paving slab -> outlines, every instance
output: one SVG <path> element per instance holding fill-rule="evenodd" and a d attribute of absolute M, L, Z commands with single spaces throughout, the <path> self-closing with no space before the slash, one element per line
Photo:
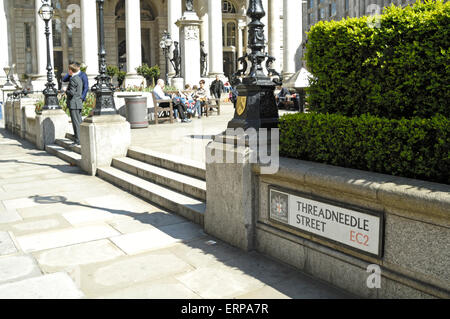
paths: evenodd
<path fill-rule="evenodd" d="M 27 220 L 9 224 L 9 230 L 13 232 L 16 237 L 21 236 L 48 231 L 62 229 L 70 227 L 70 224 L 58 215 L 51 216 L 40 219 Z"/>
<path fill-rule="evenodd" d="M 175 279 L 171 278 L 165 278 L 154 282 L 137 285 L 127 288 L 118 290 L 114 292 L 100 296 L 99 299 L 190 299 L 201 299 L 201 297 Z"/>
<path fill-rule="evenodd" d="M 205 267 L 199 268 L 194 271 L 174 277 L 187 287 L 203 298 L 212 299 L 232 298 L 252 291 L 263 287 L 264 283 L 257 279 L 247 275 L 238 269 L 222 265 L 213 265 Z"/>
<path fill-rule="evenodd" d="M 211 237 L 204 238 L 198 239 L 192 241 L 187 245 L 183 243 L 178 244 L 168 249 L 178 257 L 189 263 L 191 265 L 196 268 L 204 267 L 213 264 L 223 264 L 230 260 L 237 258 L 245 252 Z"/>
<path fill-rule="evenodd" d="M 0 208 L 0 224 L 15 223 L 13 222 L 21 221 L 22 219 L 22 217 L 18 214 L 16 210 L 3 210 L 3 212 Z"/>
<path fill-rule="evenodd" d="M 21 248 L 26 252 L 38 251 L 72 245 L 106 238 L 119 235 L 119 233 L 111 227 L 106 225 L 99 225 L 95 226 L 89 226 L 74 228 L 31 235 L 21 236 L 17 237 L 17 241 Z"/>
<path fill-rule="evenodd" d="M 78 299 L 83 297 L 84 295 L 66 273 L 56 273 L 43 276 L 27 279 L 12 283 L 0 285 L 0 299 Z"/>
<path fill-rule="evenodd" d="M 261 288 L 237 297 L 237 299 L 258 299 L 256 300 L 265 299 L 343 299 L 341 298 L 352 299 L 355 297 L 327 284 L 319 282 L 318 280 L 302 274 L 296 274 L 283 281 L 270 285 L 266 285 Z"/>
<path fill-rule="evenodd" d="M 113 237 L 111 239 L 112 242 L 129 255 L 133 255 L 148 251 L 156 250 L 168 247 L 182 241 L 178 239 L 171 236 L 158 229 L 152 229 L 150 230 L 144 231 L 137 233 L 127 234 L 119 236 Z"/>
<path fill-rule="evenodd" d="M 1 231 L 0 234 L 0 256 L 3 256 L 13 254 L 17 252 L 17 249 L 15 245 L 8 232 Z"/>
<path fill-rule="evenodd" d="M 108 292 L 112 292 L 120 288 L 127 288 L 134 285 L 149 282 L 171 276 L 192 271 L 192 267 L 174 255 L 168 252 L 155 252 L 148 254 L 124 258 L 105 264 L 85 266 L 81 268 L 82 276 L 81 278 L 82 288 L 89 296 L 98 296 Z"/>
<path fill-rule="evenodd" d="M 42 252 L 34 253 L 34 255 L 43 269 L 48 272 L 61 270 L 78 266 L 97 263 L 115 259 L 125 255 L 125 254 L 108 240 L 102 240 L 53 249 Z"/>
<path fill-rule="evenodd" d="M 15 280 L 24 279 L 29 277 L 33 277 L 42 275 L 40 269 L 37 264 L 35 260 L 31 256 L 22 255 L 18 256 L 12 256 L 0 257 L 0 284 L 8 283 Z"/>

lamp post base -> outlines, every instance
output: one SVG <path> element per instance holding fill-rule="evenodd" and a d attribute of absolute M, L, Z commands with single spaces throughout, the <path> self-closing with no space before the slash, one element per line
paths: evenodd
<path fill-rule="evenodd" d="M 244 81 L 244 83 L 237 86 L 238 96 L 234 118 L 228 123 L 228 128 L 231 129 L 242 128 L 245 130 L 249 128 L 253 128 L 257 129 L 264 128 L 278 128 L 279 116 L 274 93 L 275 85 L 270 79 L 266 79 L 256 79 L 253 81 Z"/>

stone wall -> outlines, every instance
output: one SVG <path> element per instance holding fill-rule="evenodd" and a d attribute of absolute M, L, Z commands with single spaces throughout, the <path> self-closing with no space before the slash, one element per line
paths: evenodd
<path fill-rule="evenodd" d="M 426 182 L 296 160 L 281 158 L 279 172 L 274 175 L 260 175 L 258 166 L 254 166 L 255 183 L 258 193 L 255 199 L 257 203 L 256 218 L 255 246 L 257 250 L 291 265 L 307 273 L 362 297 L 375 298 L 450 298 L 450 186 Z M 328 241 L 307 233 L 280 225 L 269 220 L 269 186 L 274 186 L 355 206 L 365 210 L 381 212 L 384 216 L 384 245 L 382 258 L 376 258 Z M 369 289 L 366 284 L 368 276 L 367 267 L 373 263 L 381 267 L 381 289 Z"/>

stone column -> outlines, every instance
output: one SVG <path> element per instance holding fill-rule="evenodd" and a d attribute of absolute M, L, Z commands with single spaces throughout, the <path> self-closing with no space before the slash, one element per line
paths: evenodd
<path fill-rule="evenodd" d="M 41 91 L 45 89 L 45 85 L 47 81 L 47 48 L 45 30 L 45 23 L 39 16 L 38 11 L 42 4 L 42 0 L 35 0 L 35 4 L 36 40 L 36 55 L 37 65 L 36 74 L 32 77 L 32 81 L 31 83 L 33 91 Z M 53 54 L 52 27 L 52 23 L 50 20 L 49 24 L 50 32 L 50 56 L 52 67 L 54 67 Z M 56 84 L 56 80 L 54 76 L 54 80 Z"/>
<path fill-rule="evenodd" d="M 283 66 L 283 76 L 286 81 L 297 71 L 296 66 L 297 61 L 301 66 L 301 57 L 297 54 L 300 49 L 301 51 L 302 37 L 302 1 L 294 0 L 283 0 L 284 32 L 283 45 L 284 49 Z"/>
<path fill-rule="evenodd" d="M 95 82 L 95 77 L 99 74 L 98 63 L 98 46 L 97 23 L 97 17 L 96 2 L 89 0 L 81 0 L 81 31 L 82 51 L 83 61 L 87 66 L 87 73 L 89 80 L 90 84 Z"/>
<path fill-rule="evenodd" d="M 207 0 L 203 0 L 199 1 L 199 8 L 197 12 L 199 16 L 201 21 L 200 34 L 200 41 L 204 41 L 204 49 L 207 54 L 208 54 L 207 59 L 207 72 L 208 74 L 210 68 L 209 67 L 209 20 L 207 4 Z"/>
<path fill-rule="evenodd" d="M 168 0 L 168 29 L 167 29 L 170 34 L 172 40 L 180 43 L 180 38 L 179 33 L 180 35 L 179 27 L 176 23 L 182 16 L 182 4 L 181 0 Z M 172 64 L 169 61 L 169 77 L 173 77 L 175 75 L 175 71 Z M 170 51 L 170 58 L 172 58 L 172 54 L 173 48 Z"/>
<path fill-rule="evenodd" d="M 6 2 L 5 0 L 0 0 L 0 42 L 4 48 L 0 52 L 0 87 L 2 87 L 6 81 L 6 75 L 4 72 L 3 68 L 10 65 L 9 55 L 9 51 L 8 49 L 9 45 L 8 36 L 8 23 L 5 10 Z M 0 93 L 0 99 L 2 99 L 2 95 Z"/>
<path fill-rule="evenodd" d="M 281 47 L 282 43 L 281 38 L 281 25 L 280 12 L 282 3 L 278 0 L 269 0 L 268 17 L 269 17 L 268 48 L 270 55 L 276 58 L 276 60 L 273 65 L 274 69 L 279 70 L 281 69 L 282 56 L 281 55 Z"/>
<path fill-rule="evenodd" d="M 209 77 L 213 78 L 218 74 L 223 76 L 223 55 L 222 14 L 222 2 L 217 0 L 208 0 L 209 32 Z"/>
<path fill-rule="evenodd" d="M 144 81 L 145 84 L 145 79 L 136 73 L 136 68 L 142 65 L 141 33 L 140 6 L 140 2 L 135 0 L 125 0 L 126 22 L 126 35 L 127 73 L 125 81 L 125 86 L 141 86 Z"/>
<path fill-rule="evenodd" d="M 176 22 L 180 30 L 180 34 L 179 38 L 180 42 L 180 50 L 182 59 L 181 68 L 181 72 L 186 84 L 191 84 L 191 86 L 196 84 L 201 80 L 200 67 L 200 28 L 201 22 L 195 12 L 185 12 L 182 18 Z"/>

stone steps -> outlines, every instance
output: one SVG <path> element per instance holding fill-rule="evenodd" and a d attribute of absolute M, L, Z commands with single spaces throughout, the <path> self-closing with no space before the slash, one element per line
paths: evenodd
<path fill-rule="evenodd" d="M 73 144 L 73 140 L 69 139 L 59 139 L 55 141 L 56 144 L 66 149 L 67 150 L 69 150 L 78 154 L 81 154 L 81 146 L 79 145 L 75 145 Z"/>
<path fill-rule="evenodd" d="M 202 201 L 206 201 L 206 182 L 197 178 L 192 177 L 185 175 L 166 169 L 127 157 L 117 158 L 112 160 L 112 166 L 116 168 L 144 179 L 159 185 L 173 190 Z"/>
<path fill-rule="evenodd" d="M 127 156 L 133 159 L 152 165 L 185 175 L 199 179 L 205 181 L 206 179 L 206 167 L 204 163 L 199 162 L 178 157 L 173 155 L 165 154 L 146 149 L 139 147 L 133 146 L 129 148 Z"/>
<path fill-rule="evenodd" d="M 163 186 L 153 183 L 142 178 L 119 169 L 115 167 L 106 167 L 97 169 L 97 176 L 133 194 L 137 195 L 170 211 L 180 215 L 191 221 L 203 226 L 204 220 L 204 215 L 206 208 L 205 202 L 199 200 L 185 195 Z M 125 162 L 123 159 L 116 159 L 116 165 L 120 161 Z"/>
<path fill-rule="evenodd" d="M 67 162 L 75 166 L 80 166 L 81 156 L 81 155 L 73 151 L 65 149 L 65 148 L 59 145 L 54 144 L 52 145 L 47 145 L 45 148 L 47 152 L 58 157 Z"/>

